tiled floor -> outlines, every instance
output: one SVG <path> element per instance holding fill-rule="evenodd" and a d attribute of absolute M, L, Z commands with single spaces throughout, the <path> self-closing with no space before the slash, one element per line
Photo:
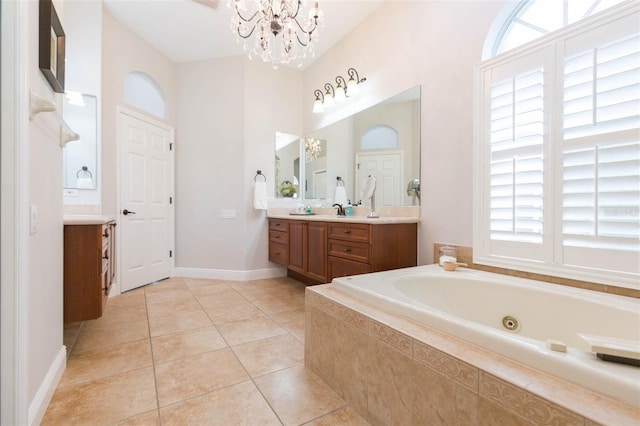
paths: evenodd
<path fill-rule="evenodd" d="M 304 368 L 304 285 L 288 278 L 240 282 L 173 278 L 109 299 L 103 316 L 97 320 L 65 325 L 64 342 L 69 352 L 67 367 L 45 415 L 43 425 L 362 425 L 368 424 L 318 377 Z"/>

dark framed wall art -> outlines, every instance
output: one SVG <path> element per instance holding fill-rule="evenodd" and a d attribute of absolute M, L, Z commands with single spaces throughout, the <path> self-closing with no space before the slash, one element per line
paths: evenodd
<path fill-rule="evenodd" d="M 54 91 L 58 93 L 64 93 L 65 57 L 65 34 L 58 16 L 51 0 L 40 0 L 39 5 L 39 67 L 41 71 Z"/>

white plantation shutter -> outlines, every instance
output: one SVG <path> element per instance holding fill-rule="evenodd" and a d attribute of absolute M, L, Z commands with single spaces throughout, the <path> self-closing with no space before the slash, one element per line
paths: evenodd
<path fill-rule="evenodd" d="M 591 18 L 530 44 L 485 62 L 478 67 L 474 205 L 474 262 L 507 268 L 636 288 L 640 288 L 640 90 L 640 3 L 626 2 L 617 9 Z"/>
<path fill-rule="evenodd" d="M 490 231 L 491 239 L 537 243 L 542 243 L 543 221 L 543 139 L 544 127 L 543 118 L 544 97 L 543 70 L 541 66 L 533 70 L 496 83 L 491 85 L 490 94 Z"/>
<path fill-rule="evenodd" d="M 640 34 L 633 34 L 565 58 L 564 73 L 563 111 L 562 230 L 563 261 L 574 265 L 637 272 L 640 266 L 640 132 Z"/>

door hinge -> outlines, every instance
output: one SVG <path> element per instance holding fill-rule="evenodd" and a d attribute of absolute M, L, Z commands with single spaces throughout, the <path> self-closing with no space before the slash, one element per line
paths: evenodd
<path fill-rule="evenodd" d="M 172 250 L 170 250 L 169 253 L 169 257 L 172 258 Z"/>
<path fill-rule="evenodd" d="M 172 204 L 172 197 L 169 197 L 169 204 Z"/>
<path fill-rule="evenodd" d="M 173 145 L 173 143 L 169 143 L 170 151 L 172 151 Z"/>

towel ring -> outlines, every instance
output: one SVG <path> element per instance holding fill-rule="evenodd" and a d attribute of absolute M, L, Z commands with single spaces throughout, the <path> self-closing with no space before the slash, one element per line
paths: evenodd
<path fill-rule="evenodd" d="M 264 182 L 266 182 L 266 177 L 262 172 L 261 170 L 257 170 L 257 172 L 254 178 L 254 181 L 258 181 L 257 180 L 260 175 L 262 177 Z"/>
<path fill-rule="evenodd" d="M 345 186 L 345 184 L 341 177 L 339 176 L 337 176 L 337 179 L 336 186 Z"/>
<path fill-rule="evenodd" d="M 76 176 L 78 178 L 80 178 L 80 173 L 86 174 L 83 177 L 87 178 L 86 177 L 86 175 L 87 173 L 91 179 L 93 178 L 92 173 L 89 171 L 87 166 L 82 166 L 80 170 L 77 171 Z"/>

